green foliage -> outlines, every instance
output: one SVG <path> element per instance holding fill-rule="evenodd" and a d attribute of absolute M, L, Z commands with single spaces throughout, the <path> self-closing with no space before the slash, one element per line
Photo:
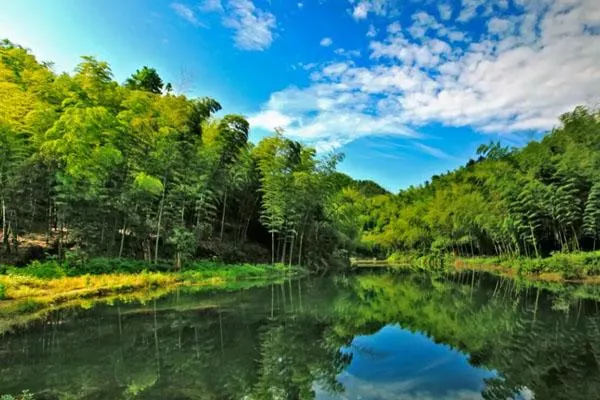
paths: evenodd
<path fill-rule="evenodd" d="M 557 252 L 548 257 L 543 258 L 517 257 L 513 258 L 499 257 L 477 257 L 461 259 L 460 262 L 468 265 L 493 267 L 496 266 L 501 266 L 513 269 L 522 275 L 533 275 L 545 273 L 556 273 L 561 275 L 564 279 L 571 280 L 579 280 L 588 277 L 600 275 L 600 251 L 593 252 L 575 252 L 569 253 Z"/>
<path fill-rule="evenodd" d="M 16 395 L 11 395 L 7 394 L 3 395 L 0 395 L 0 400 L 34 400 L 35 398 L 33 394 L 26 390 L 21 393 L 22 394 Z"/>
<path fill-rule="evenodd" d="M 164 188 L 162 182 L 158 179 L 152 176 L 147 175 L 144 171 L 137 173 L 134 179 L 134 187 L 138 190 L 148 193 L 152 195 L 157 196 L 161 194 Z"/>
<path fill-rule="evenodd" d="M 125 86 L 131 89 L 136 90 L 142 90 L 157 94 L 159 94 L 162 92 L 163 84 L 162 80 L 155 69 L 144 66 L 141 70 L 137 70 L 131 77 L 126 80 Z"/>
<path fill-rule="evenodd" d="M 34 261 L 26 267 L 22 268 L 13 268 L 9 270 L 9 274 L 16 275 L 30 276 L 43 279 L 48 279 L 59 278 L 67 276 L 67 271 L 64 265 L 56 260 L 38 261 Z"/>
<path fill-rule="evenodd" d="M 218 118 L 214 115 L 222 108 L 218 101 L 207 97 L 194 99 L 171 94 L 172 86 L 167 84 L 166 95 L 162 95 L 163 82 L 155 69 L 146 66 L 136 71 L 122 86 L 115 82 L 109 63 L 85 56 L 73 75 L 57 75 L 45 64 L 40 63 L 25 49 L 7 42 L 0 47 L 0 197 L 2 201 L 2 253 L 13 253 L 23 233 L 43 234 L 52 248 L 47 250 L 63 263 L 64 271 L 58 271 L 52 263 L 25 268 L 21 273 L 45 277 L 70 274 L 141 270 L 141 265 L 107 261 L 111 258 L 143 259 L 144 269 L 157 268 L 165 260 L 176 268 L 203 254 L 206 248 L 243 249 L 250 241 L 256 246 L 273 247 L 272 262 L 279 261 L 288 265 L 299 263 L 325 270 L 331 262 L 343 260 L 354 239 L 341 232 L 332 210 L 332 198 L 342 187 L 332 182 L 339 155 L 318 159 L 314 150 L 277 134 L 260 142 L 256 147 L 248 143 L 249 123 L 243 116 L 231 114 Z M 244 253 L 239 251 L 207 251 L 229 262 L 244 259 Z M 373 183 L 361 182 L 370 192 L 383 190 Z M 93 259 L 75 259 L 73 249 Z M 321 242 L 326 244 L 322 249 L 307 249 Z M 99 262 L 97 257 L 106 257 L 106 262 Z"/>
<path fill-rule="evenodd" d="M 598 111 L 579 107 L 561 117 L 562 126 L 549 133 L 541 142 L 532 142 L 521 149 L 509 149 L 496 142 L 478 148 L 479 158 L 452 172 L 431 178 L 431 182 L 392 194 L 372 181 L 355 181 L 335 170 L 343 155 L 317 156 L 316 151 L 286 137 L 281 129 L 255 145 L 248 143 L 249 122 L 239 115 L 214 116 L 223 107 L 214 99 L 162 94 L 163 82 L 154 68 L 142 67 L 122 85 L 114 81 L 109 63 L 84 56 L 73 75 L 55 73 L 26 50 L 7 41 L 0 45 L 0 192 L 2 219 L 2 253 L 17 253 L 24 233 L 42 234 L 66 269 L 62 272 L 51 266 L 45 273 L 41 265 L 31 269 L 31 274 L 54 275 L 89 269 L 89 273 L 110 269 L 134 270 L 140 268 L 68 259 L 73 249 L 93 257 L 143 259 L 144 266 L 167 264 L 179 268 L 210 249 L 241 249 L 249 242 L 266 249 L 262 260 L 289 265 L 302 264 L 319 273 L 346 266 L 350 254 L 385 256 L 398 252 L 430 257 L 424 264 L 436 265 L 448 254 L 456 256 L 543 257 L 557 251 L 572 252 L 595 249 L 600 230 L 600 187 L 596 173 L 600 168 L 600 116 Z M 207 251 L 230 261 L 245 257 L 242 251 Z"/>
<path fill-rule="evenodd" d="M 4 285 L 0 283 L 0 300 L 3 300 L 6 296 L 6 289 Z"/>
<path fill-rule="evenodd" d="M 362 204 L 354 200 L 362 219 L 361 235 L 363 241 L 380 250 L 380 254 L 407 253 L 422 255 L 437 254 L 449 254 L 462 257 L 491 256 L 514 260 L 522 271 L 569 271 L 570 276 L 588 275 L 590 266 L 581 266 L 576 256 L 570 259 L 554 256 L 541 261 L 520 261 L 531 257 L 540 258 L 559 252 L 574 252 L 595 250 L 600 231 L 600 186 L 597 182 L 597 172 L 600 165 L 600 111 L 578 107 L 574 111 L 561 116 L 564 125 L 547 134 L 541 142 L 532 142 L 520 149 L 509 149 L 498 143 L 480 146 L 477 160 L 471 160 L 463 167 L 439 176 L 435 176 L 424 185 L 403 190 L 397 195 L 385 194 L 361 198 Z"/>
<path fill-rule="evenodd" d="M 117 273 L 140 273 L 145 271 L 154 272 L 166 271 L 171 268 L 169 264 L 163 263 L 151 263 L 140 260 L 107 258 L 97 257 L 89 260 L 83 263 L 73 263 L 66 260 L 65 267 L 68 276 L 76 276 L 89 274 L 94 275 Z"/>

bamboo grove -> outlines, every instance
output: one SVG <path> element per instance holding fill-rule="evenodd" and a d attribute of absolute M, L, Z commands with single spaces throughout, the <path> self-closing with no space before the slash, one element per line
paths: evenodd
<path fill-rule="evenodd" d="M 289 139 L 279 130 L 255 144 L 247 141 L 250 127 L 244 116 L 221 113 L 221 105 L 212 98 L 189 98 L 174 93 L 171 83 L 164 84 L 155 69 L 143 67 L 121 84 L 114 81 L 109 64 L 86 56 L 72 74 L 55 74 L 50 63 L 39 62 L 29 51 L 6 40 L 0 43 L 0 178 L 1 254 L 17 254 L 24 235 L 39 233 L 60 259 L 75 252 L 97 256 L 137 258 L 156 263 L 167 260 L 176 268 L 194 258 L 216 256 L 224 260 L 263 261 L 306 265 L 319 271 L 340 265 L 351 254 L 374 256 L 395 253 L 520 256 L 541 257 L 557 251 L 596 250 L 600 233 L 600 112 L 580 106 L 560 117 L 560 127 L 522 148 L 506 148 L 497 143 L 479 146 L 477 159 L 421 185 L 392 194 L 371 181 L 356 181 L 335 170 L 343 155 L 318 156 L 313 149 Z"/>
<path fill-rule="evenodd" d="M 479 157 L 454 171 L 438 176 L 421 186 L 408 188 L 395 195 L 382 193 L 366 197 L 354 190 L 346 190 L 346 196 L 357 204 L 355 212 L 363 217 L 363 240 L 374 248 L 384 252 L 413 252 L 421 254 L 450 253 L 461 256 L 482 255 L 543 257 L 553 252 L 569 252 L 594 250 L 599 246 L 600 221 L 600 112 L 582 107 L 578 107 L 560 117 L 560 126 L 551 131 L 540 141 L 533 141 L 524 147 L 510 149 L 497 143 L 480 146 L 477 152 Z"/>
<path fill-rule="evenodd" d="M 145 67 L 137 71 L 122 85 L 114 81 L 109 64 L 85 56 L 72 75 L 53 73 L 51 64 L 38 62 L 28 50 L 6 40 L 0 44 L 0 148 L 1 254 L 17 254 L 22 237 L 33 232 L 42 234 L 59 259 L 74 253 L 115 257 L 142 258 L 149 262 L 170 261 L 175 268 L 194 257 L 257 258 L 290 264 L 303 264 L 319 269 L 335 264 L 334 257 L 345 259 L 343 249 L 350 240 L 335 225 L 333 205 L 341 175 L 334 171 L 340 156 L 317 157 L 315 151 L 287 138 L 278 132 L 254 145 L 248 141 L 249 124 L 241 115 L 216 116 L 222 106 L 212 98 L 191 99 L 173 93 L 172 84 L 164 84 L 154 69 Z"/>

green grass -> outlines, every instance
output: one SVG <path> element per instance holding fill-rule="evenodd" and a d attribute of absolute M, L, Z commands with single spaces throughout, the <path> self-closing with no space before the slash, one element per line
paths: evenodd
<path fill-rule="evenodd" d="M 173 273 L 180 274 L 185 278 L 205 278 L 217 276 L 224 278 L 243 278 L 260 277 L 267 274 L 291 272 L 296 273 L 303 269 L 296 267 L 289 268 L 281 264 L 270 265 L 266 264 L 229 264 L 211 261 L 196 261 L 188 263 L 179 271 L 175 271 L 171 265 L 165 262 L 152 263 L 139 260 L 102 258 L 94 258 L 89 260 L 75 262 L 68 260 L 61 262 L 52 259 L 44 261 L 34 261 L 25 267 L 20 268 L 14 267 L 5 267 L 0 274 L 24 276 L 46 279 L 56 279 L 89 275 L 126 274 L 138 274 L 146 272 L 159 273 Z"/>
<path fill-rule="evenodd" d="M 547 273 L 554 274 L 559 274 L 563 279 L 572 280 L 578 280 L 587 278 L 600 276 L 600 251 L 592 252 L 555 253 L 548 257 L 542 258 L 534 258 L 518 257 L 512 258 L 490 257 L 483 257 L 461 258 L 460 262 L 467 265 L 487 267 L 499 266 L 513 270 L 520 275 L 539 275 Z"/>

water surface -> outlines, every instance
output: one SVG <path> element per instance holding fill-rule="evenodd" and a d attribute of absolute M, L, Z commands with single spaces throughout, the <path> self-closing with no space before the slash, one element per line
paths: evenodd
<path fill-rule="evenodd" d="M 437 276 L 421 274 L 399 275 L 365 274 L 347 277 L 309 279 L 232 292 L 196 293 L 181 289 L 165 297 L 143 303 L 126 303 L 60 310 L 22 330 L 0 337 L 0 393 L 17 393 L 27 388 L 40 399 L 388 399 L 600 399 L 600 321 L 596 302 L 572 297 L 572 290 L 565 287 L 551 292 L 484 275 L 468 274 Z"/>

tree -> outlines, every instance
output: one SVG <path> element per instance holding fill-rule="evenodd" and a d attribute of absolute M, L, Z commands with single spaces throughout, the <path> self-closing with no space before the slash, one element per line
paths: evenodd
<path fill-rule="evenodd" d="M 125 85 L 128 89 L 146 91 L 152 93 L 161 94 L 163 89 L 163 81 L 155 69 L 145 66 L 140 70 L 138 70 L 127 79 Z M 169 82 L 167 85 L 167 93 L 171 93 L 172 87 Z"/>
<path fill-rule="evenodd" d="M 596 182 L 591 187 L 585 206 L 583 221 L 583 227 L 584 233 L 593 239 L 593 249 L 596 250 L 596 240 L 598 239 L 600 232 L 600 183 Z"/>

